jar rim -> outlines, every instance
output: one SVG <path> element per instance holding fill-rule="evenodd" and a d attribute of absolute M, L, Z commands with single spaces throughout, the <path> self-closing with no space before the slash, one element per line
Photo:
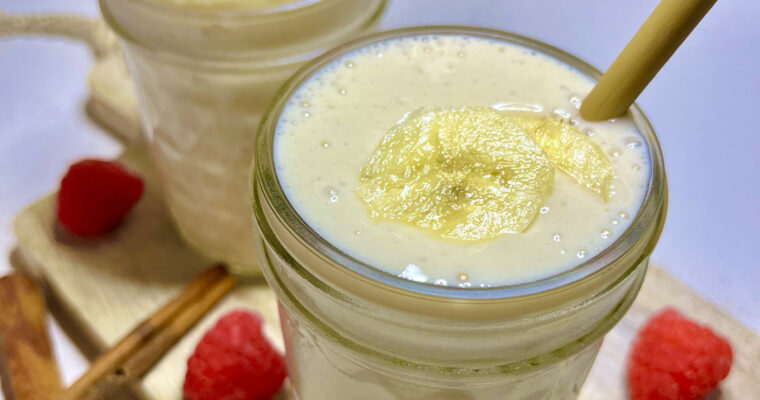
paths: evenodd
<path fill-rule="evenodd" d="M 602 73 L 586 62 L 558 48 L 524 36 L 486 28 L 459 26 L 420 26 L 381 32 L 343 44 L 318 57 L 300 69 L 281 87 L 263 117 L 256 140 L 251 186 L 254 193 L 254 206 L 260 225 L 268 222 L 261 219 L 275 217 L 288 233 L 297 237 L 297 242 L 317 254 L 318 259 L 330 261 L 332 269 L 341 268 L 369 279 L 371 285 L 415 296 L 428 296 L 458 300 L 485 301 L 522 297 L 562 289 L 605 273 L 607 266 L 634 252 L 635 259 L 628 265 L 636 265 L 650 255 L 664 224 L 667 194 L 667 186 L 661 149 L 653 127 L 636 103 L 629 110 L 636 126 L 647 142 L 650 162 L 650 175 L 646 193 L 641 205 L 630 225 L 618 239 L 595 256 L 568 270 L 534 281 L 482 288 L 441 286 L 409 280 L 367 264 L 344 252 L 322 237 L 307 224 L 295 210 L 282 189 L 275 169 L 273 152 L 274 134 L 281 114 L 290 98 L 303 83 L 329 63 L 350 52 L 373 44 L 397 38 L 421 35 L 464 35 L 504 41 L 537 50 L 570 66 L 596 81 Z M 274 212 L 266 213 L 261 209 L 263 201 Z M 323 271 L 313 271 L 307 266 L 308 271 L 319 276 Z M 277 240 L 267 237 L 267 232 L 263 232 L 265 240 Z M 625 268 L 624 275 L 631 272 L 632 268 Z"/>
<path fill-rule="evenodd" d="M 207 18 L 211 15 L 227 19 L 242 19 L 266 16 L 304 9 L 331 0 L 295 0 L 291 2 L 272 6 L 259 7 L 255 8 L 251 7 L 228 8 L 214 9 L 203 7 L 191 7 L 183 6 L 166 1 L 156 0 L 125 0 L 157 12 L 166 12 L 175 15 L 180 15 L 184 18 Z"/>
<path fill-rule="evenodd" d="M 299 65 L 325 52 L 336 44 L 374 29 L 387 9 L 388 0 L 371 0 L 371 6 L 361 8 L 361 4 L 352 0 L 301 0 L 277 6 L 257 9 L 249 8 L 216 10 L 181 6 L 156 0 L 98 0 L 101 13 L 108 26 L 124 43 L 151 54 L 164 62 L 181 63 L 190 60 L 203 68 L 224 69 L 232 71 L 256 69 L 266 70 Z M 305 23 L 326 15 L 337 15 L 338 21 L 323 18 L 317 19 L 325 22 L 319 26 L 308 29 L 301 28 Z M 271 31 L 294 28 L 298 35 L 283 35 Z M 334 10 L 346 10 L 346 4 L 351 4 L 350 13 L 340 14 Z"/>

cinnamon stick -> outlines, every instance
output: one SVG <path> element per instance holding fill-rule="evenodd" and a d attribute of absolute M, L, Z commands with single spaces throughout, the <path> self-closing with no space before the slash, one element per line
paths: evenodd
<path fill-rule="evenodd" d="M 3 390 L 6 400 L 57 400 L 62 390 L 61 378 L 49 340 L 46 319 L 47 314 L 43 297 L 39 288 L 32 278 L 22 273 L 16 273 L 0 278 L 0 372 L 2 376 Z"/>
<path fill-rule="evenodd" d="M 118 344 L 97 360 L 84 375 L 64 392 L 61 400 L 106 399 L 126 383 L 141 377 L 201 318 L 236 285 L 236 280 L 220 265 L 206 271 L 189 285 L 180 295 L 139 325 Z"/>

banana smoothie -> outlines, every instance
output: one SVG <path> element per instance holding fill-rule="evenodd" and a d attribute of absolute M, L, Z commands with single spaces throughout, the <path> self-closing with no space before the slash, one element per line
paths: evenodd
<path fill-rule="evenodd" d="M 650 124 L 635 105 L 625 117 L 598 123 L 583 121 L 578 114 L 580 103 L 593 86 L 599 73 L 579 59 L 545 44 L 508 33 L 465 27 L 416 27 L 373 35 L 334 49 L 300 70 L 279 92 L 259 127 L 253 176 L 253 206 L 261 237 L 259 255 L 264 275 L 277 295 L 291 381 L 300 400 L 575 400 L 605 335 L 622 317 L 638 293 L 666 214 L 665 180 L 660 149 Z"/>

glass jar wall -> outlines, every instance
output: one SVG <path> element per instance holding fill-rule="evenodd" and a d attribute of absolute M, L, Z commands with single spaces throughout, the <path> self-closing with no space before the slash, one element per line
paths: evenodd
<path fill-rule="evenodd" d="M 214 7 L 213 1 L 202 7 L 192 7 L 193 2 L 172 2 L 168 0 L 100 0 L 101 9 L 109 24 L 123 40 L 128 64 L 136 84 L 151 158 L 160 176 L 166 202 L 183 239 L 211 258 L 228 262 L 237 272 L 258 273 L 253 245 L 248 177 L 256 130 L 264 110 L 279 86 L 306 61 L 335 45 L 375 29 L 385 7 L 385 0 L 305 0 L 279 1 L 277 6 L 263 6 L 261 1 L 220 2 L 224 6 Z"/>
<path fill-rule="evenodd" d="M 335 60 L 352 51 L 384 41 L 414 35 L 469 35 L 525 46 L 555 58 L 596 80 L 600 74 L 593 67 L 558 49 L 524 37 L 480 28 L 424 27 L 387 32 L 346 44 L 320 57 L 297 73 L 276 97 L 262 123 L 258 134 L 253 179 L 254 210 L 261 234 L 259 254 L 264 274 L 278 296 L 291 378 L 300 400 L 323 399 L 345 400 L 361 398 L 384 400 L 458 399 L 565 400 L 575 399 L 598 351 L 603 336 L 619 321 L 635 299 L 646 272 L 648 260 L 664 223 L 667 199 L 662 157 L 657 138 L 645 117 L 635 105 L 631 110 L 631 118 L 648 144 L 651 173 L 642 205 L 630 225 L 615 242 L 595 256 L 562 273 L 527 283 L 478 289 L 430 285 L 389 274 L 357 260 L 324 239 L 307 224 L 290 203 L 277 176 L 273 151 L 275 132 L 283 110 L 306 81 Z"/>

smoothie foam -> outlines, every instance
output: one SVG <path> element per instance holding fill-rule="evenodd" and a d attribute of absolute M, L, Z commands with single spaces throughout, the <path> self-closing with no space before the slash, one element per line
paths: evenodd
<path fill-rule="evenodd" d="M 646 191 L 650 172 L 647 145 L 629 118 L 599 123 L 582 122 L 576 113 L 582 97 L 594 83 L 585 75 L 552 58 L 526 48 L 489 39 L 457 35 L 424 35 L 381 42 L 355 51 L 336 60 L 304 83 L 280 116 L 275 136 L 274 155 L 278 179 L 295 210 L 315 232 L 350 256 L 376 268 L 417 281 L 449 286 L 482 287 L 516 284 L 540 279 L 568 270 L 594 256 L 615 241 L 635 217 Z M 373 220 L 356 192 L 359 173 L 388 130 L 409 113 L 421 108 L 448 108 L 465 106 L 491 107 L 502 111 L 554 115 L 577 124 L 611 159 L 616 173 L 608 200 L 578 184 L 573 178 L 557 170 L 553 191 L 530 226 L 524 232 L 473 243 L 443 239 L 409 225 L 391 221 Z"/>

